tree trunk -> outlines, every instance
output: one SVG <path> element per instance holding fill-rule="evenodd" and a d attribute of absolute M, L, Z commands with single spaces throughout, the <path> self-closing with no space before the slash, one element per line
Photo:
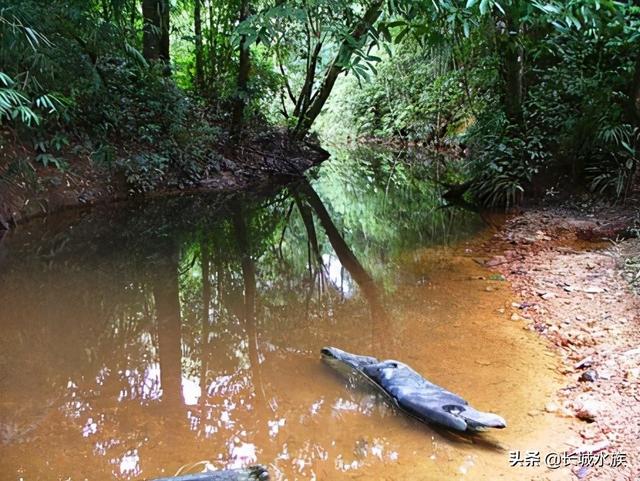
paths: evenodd
<path fill-rule="evenodd" d="M 239 66 L 236 87 L 236 94 L 233 108 L 231 128 L 231 137 L 236 139 L 242 129 L 243 119 L 248 95 L 247 88 L 250 66 L 250 54 L 249 47 L 246 36 L 243 35 L 240 42 Z M 248 0 L 242 0 L 239 19 L 240 23 L 247 18 L 248 12 Z"/>
<path fill-rule="evenodd" d="M 520 25 L 508 11 L 504 18 L 504 24 L 503 31 L 497 33 L 497 43 L 498 51 L 501 56 L 500 72 L 502 83 L 502 102 L 507 118 L 512 124 L 520 126 L 523 124 L 523 114 L 522 110 L 523 94 L 523 59 L 524 53 L 522 48 L 518 41 Z"/>
<path fill-rule="evenodd" d="M 295 106 L 293 114 L 295 117 L 299 117 L 301 112 L 304 112 L 308 109 L 312 93 L 313 85 L 316 73 L 318 59 L 322 46 L 322 42 L 318 41 L 311 55 L 304 82 L 301 92 Z"/>
<path fill-rule="evenodd" d="M 195 46 L 195 86 L 197 90 L 202 90 L 204 83 L 203 49 L 202 28 L 201 0 L 194 0 L 194 24 Z"/>
<path fill-rule="evenodd" d="M 159 39 L 160 23 L 160 16 L 157 6 L 158 0 L 143 0 L 142 4 L 143 22 L 143 55 L 148 60 L 158 60 L 160 53 L 160 43 Z"/>
<path fill-rule="evenodd" d="M 111 18 L 109 6 L 109 2 L 106 0 L 102 0 L 102 11 L 103 19 L 105 22 L 109 22 Z"/>
<path fill-rule="evenodd" d="M 630 93 L 630 102 L 632 107 L 632 111 L 634 118 L 634 122 L 636 127 L 640 128 L 640 52 L 637 56 L 636 61 L 634 76 Z"/>
<path fill-rule="evenodd" d="M 138 4 L 138 0 L 132 0 L 130 7 L 130 16 L 129 20 L 130 24 L 130 28 L 132 32 L 136 32 L 135 28 L 136 26 L 136 21 L 138 12 L 137 9 Z"/>
<path fill-rule="evenodd" d="M 142 0 L 143 26 L 143 55 L 148 60 L 156 60 L 161 59 L 168 63 L 169 59 L 169 7 L 168 0 Z"/>
<path fill-rule="evenodd" d="M 359 42 L 368 32 L 371 27 L 377 20 L 381 14 L 384 0 L 375 0 L 369 7 L 362 18 L 357 23 L 350 35 L 350 39 L 345 39 L 340 46 L 339 50 L 331 65 L 327 71 L 320 88 L 314 99 L 309 105 L 307 111 L 301 111 L 299 119 L 293 134 L 295 138 L 302 139 L 307 135 L 313 123 L 319 115 L 331 92 L 339 75 L 344 71 L 344 67 L 349 61 L 354 50 L 353 42 Z"/>
<path fill-rule="evenodd" d="M 217 72 L 217 29 L 217 22 L 213 19 L 215 18 L 214 13 L 213 2 L 210 2 L 209 7 L 209 50 L 208 48 L 209 56 L 208 63 L 210 67 L 208 84 L 212 86 Z"/>
<path fill-rule="evenodd" d="M 630 107 L 632 120 L 632 124 L 635 128 L 634 132 L 635 136 L 634 142 L 635 154 L 636 160 L 640 154 L 640 52 L 637 55 L 634 75 L 630 91 Z M 627 190 L 632 188 L 635 184 L 638 173 L 638 160 L 633 165 L 628 181 Z"/>
<path fill-rule="evenodd" d="M 169 0 L 158 0 L 160 11 L 161 26 L 160 37 L 160 58 L 167 63 L 169 62 L 170 58 L 170 9 Z"/>

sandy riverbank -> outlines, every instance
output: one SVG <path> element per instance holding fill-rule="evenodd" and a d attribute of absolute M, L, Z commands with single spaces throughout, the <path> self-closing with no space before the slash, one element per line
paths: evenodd
<path fill-rule="evenodd" d="M 509 220 L 489 242 L 487 247 L 496 255 L 483 263 L 499 272 L 510 282 L 518 300 L 511 305 L 511 321 L 522 323 L 523 328 L 537 331 L 548 340 L 562 361 L 560 369 L 566 384 L 557 394 L 556 398 L 528 414 L 535 417 L 544 412 L 552 412 L 558 416 L 578 418 L 581 422 L 575 425 L 573 439 L 566 439 L 567 451 L 599 453 L 605 460 L 604 466 L 573 466 L 574 479 L 636 481 L 640 475 L 640 459 L 638 455 L 638 441 L 640 434 L 640 299 L 634 292 L 630 283 L 629 259 L 640 251 L 638 239 L 621 240 L 620 235 L 628 234 L 638 210 L 604 208 L 587 213 L 563 209 L 548 208 L 527 211 Z M 616 467 L 613 457 L 623 458 Z"/>

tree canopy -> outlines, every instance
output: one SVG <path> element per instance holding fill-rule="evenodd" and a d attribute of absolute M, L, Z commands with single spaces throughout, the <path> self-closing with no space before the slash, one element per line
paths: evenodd
<path fill-rule="evenodd" d="M 624 198 L 636 173 L 640 113 L 640 7 L 630 0 L 393 0 L 291 0 L 90 0 L 7 0 L 0 9 L 0 120 L 35 145 L 39 163 L 64 166 L 56 153 L 85 134 L 96 157 L 114 157 L 123 141 L 166 145 L 159 151 L 123 160 L 128 176 L 138 176 L 147 167 L 161 171 L 184 145 L 184 136 L 194 137 L 198 145 L 214 142 L 220 130 L 229 129 L 231 141 L 239 142 L 243 127 L 268 123 L 286 127 L 293 138 L 304 139 L 317 124 L 358 137 L 412 140 L 426 144 L 454 142 L 466 149 L 470 195 L 487 204 L 513 203 L 535 184 L 551 186 L 544 178 L 562 172 L 597 192 Z M 203 118 L 203 112 L 216 116 L 201 133 L 192 128 L 194 117 Z M 207 156 L 204 146 L 195 156 Z M 197 170 L 189 161 L 182 168 Z"/>

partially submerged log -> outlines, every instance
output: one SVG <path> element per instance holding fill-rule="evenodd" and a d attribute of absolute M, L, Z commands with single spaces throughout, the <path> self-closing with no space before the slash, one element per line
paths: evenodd
<path fill-rule="evenodd" d="M 151 481 L 268 481 L 270 478 L 267 469 L 260 465 L 256 465 L 245 468 L 215 471 L 184 475 L 172 477 L 159 478 Z"/>
<path fill-rule="evenodd" d="M 357 372 L 379 389 L 401 410 L 423 422 L 437 424 L 456 431 L 465 432 L 476 432 L 491 428 L 503 428 L 507 425 L 504 419 L 495 414 L 476 410 L 465 400 L 459 396 L 428 381 L 407 365 L 395 360 L 385 360 L 381 361 L 374 357 L 352 354 L 334 347 L 326 347 L 321 350 L 323 360 L 333 366 L 337 362 L 345 365 Z"/>

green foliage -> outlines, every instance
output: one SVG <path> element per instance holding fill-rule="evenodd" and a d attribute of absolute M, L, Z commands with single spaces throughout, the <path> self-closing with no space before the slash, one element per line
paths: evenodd
<path fill-rule="evenodd" d="M 113 45 L 115 34 L 107 25 L 91 25 L 92 13 L 90 4 L 59 2 L 52 2 L 43 8 L 41 2 L 33 0 L 17 1 L 7 1 L 0 11 L 0 60 L 4 73 L 3 82 L 6 86 L 15 85 L 20 95 L 21 106 L 29 109 L 31 113 L 23 110 L 25 116 L 20 116 L 21 123 L 29 127 L 38 127 L 42 130 L 53 128 L 58 124 L 70 120 L 67 109 L 74 106 L 80 93 L 91 90 L 98 81 L 97 74 L 90 60 L 96 56 L 98 46 L 107 49 Z"/>
<path fill-rule="evenodd" d="M 100 168 L 120 170 L 134 191 L 148 191 L 162 182 L 181 187 L 200 179 L 206 170 L 217 165 L 218 159 L 215 152 L 221 133 L 212 123 L 213 119 L 203 113 L 203 108 L 191 101 L 185 92 L 177 87 L 166 65 L 147 61 L 139 51 L 140 37 L 135 31 L 140 22 L 123 17 L 125 7 L 115 2 L 74 2 L 55 0 L 43 8 L 41 2 L 35 0 L 11 1 L 0 10 L 0 58 L 4 69 L 0 74 L 0 121 L 16 129 L 25 142 L 34 146 L 33 162 L 46 167 L 74 168 L 75 157 L 86 155 Z"/>
<path fill-rule="evenodd" d="M 0 9 L 0 63 L 5 71 L 0 71 L 0 121 L 16 122 L 28 127 L 39 125 L 43 116 L 57 113 L 63 102 L 52 93 L 47 93 L 38 79 L 28 67 L 38 67 L 41 72 L 46 66 L 46 62 L 41 59 L 41 50 L 53 46 L 47 37 L 25 22 L 20 16 L 16 8 L 5 7 Z"/>
<path fill-rule="evenodd" d="M 140 67 L 134 62 L 120 58 L 107 58 L 99 64 L 104 86 L 101 95 L 92 99 L 92 104 L 83 105 L 80 114 L 85 122 L 100 136 L 115 136 L 124 140 L 151 143 L 171 137 L 184 122 L 188 106 L 188 101 L 182 92 L 177 89 L 171 79 L 163 75 L 163 66 L 156 64 L 148 68 Z"/>
<path fill-rule="evenodd" d="M 386 139 L 396 138 L 427 143 L 441 141 L 447 133 L 454 133 L 460 128 L 460 124 L 471 114 L 469 105 L 466 100 L 466 90 L 460 87 L 465 83 L 464 72 L 454 69 L 451 49 L 428 50 L 414 42 L 395 49 L 390 57 L 385 51 L 377 67 L 377 74 L 370 82 L 360 82 L 357 78 L 345 79 L 345 90 L 337 102 L 348 103 L 350 121 L 342 127 L 347 128 L 349 123 L 354 129 L 353 135 Z M 342 111 L 338 110 L 324 125 L 341 122 Z"/>
<path fill-rule="evenodd" d="M 3 86 L 0 89 L 0 120 L 16 120 L 21 122 L 27 126 L 36 125 L 40 123 L 40 116 L 31 109 L 31 103 L 26 96 L 14 87 L 15 83 L 10 77 L 2 72 L 0 72 L 0 82 Z"/>
<path fill-rule="evenodd" d="M 209 167 L 216 166 L 220 160 L 216 150 L 219 144 L 222 133 L 218 127 L 211 124 L 211 120 L 202 114 L 202 109 L 175 86 L 171 79 L 162 74 L 163 67 L 157 64 L 147 68 L 140 68 L 128 62 L 112 60 L 103 67 L 103 75 L 107 82 L 107 94 L 96 103 L 98 108 L 85 112 L 85 118 L 90 119 L 95 136 L 119 145 L 135 146 L 136 154 L 123 153 L 115 163 L 116 169 L 122 171 L 132 191 L 143 192 L 152 190 L 160 185 L 171 185 L 183 187 L 201 179 Z M 111 154 L 100 147 L 98 157 Z M 196 123 L 191 122 L 195 118 L 200 120 Z"/>
<path fill-rule="evenodd" d="M 412 35 L 426 51 L 442 52 L 442 42 L 454 50 L 454 72 L 462 72 L 458 89 L 468 93 L 461 106 L 446 107 L 456 112 L 463 111 L 471 127 L 463 138 L 469 149 L 469 174 L 473 179 L 471 193 L 479 202 L 495 205 L 514 203 L 528 191 L 556 183 L 555 187 L 584 185 L 601 194 L 623 199 L 629 189 L 637 169 L 639 128 L 637 114 L 634 119 L 632 101 L 629 97 L 634 69 L 638 69 L 637 53 L 640 36 L 640 9 L 629 2 L 530 2 L 518 0 L 457 2 L 444 0 L 437 2 L 413 2 L 398 9 L 404 18 L 392 24 L 405 35 L 395 35 L 402 44 L 411 45 L 405 40 Z M 384 89 L 378 87 L 367 93 L 367 97 L 375 99 Z M 372 109 L 374 122 L 385 121 L 385 116 Z M 391 129 L 378 129 L 374 135 L 388 136 Z M 416 84 L 415 80 L 405 84 L 408 91 Z M 395 105 L 402 102 L 402 95 L 395 95 Z M 419 110 L 426 117 L 428 106 Z M 360 118 L 368 112 L 360 110 Z"/>
<path fill-rule="evenodd" d="M 64 135 L 59 132 L 49 139 L 37 139 L 34 141 L 34 145 L 36 153 L 36 161 L 40 163 L 45 167 L 52 165 L 59 169 L 63 169 L 67 167 L 67 162 L 58 156 L 69 143 L 69 139 Z"/>
<path fill-rule="evenodd" d="M 160 182 L 163 178 L 169 162 L 167 158 L 160 155 L 151 153 L 149 154 L 138 154 L 126 159 L 121 159 L 116 162 L 116 165 L 121 168 L 125 175 L 128 183 L 137 191 L 147 192 L 153 190 Z"/>
<path fill-rule="evenodd" d="M 517 129 L 509 123 L 503 113 L 499 111 L 486 111 L 477 120 L 471 128 L 466 137 L 471 155 L 470 170 L 472 181 L 470 192 L 472 199 L 488 206 L 510 206 L 516 204 L 521 198 L 526 186 L 531 182 L 533 175 L 537 172 L 538 166 L 531 161 L 539 152 L 523 138 L 517 136 Z"/>
<path fill-rule="evenodd" d="M 236 44 L 243 38 L 250 44 L 258 44 L 265 47 L 279 73 L 279 94 L 277 108 L 272 108 L 272 113 L 277 113 L 284 124 L 291 125 L 296 135 L 305 134 L 317 116 L 333 87 L 336 78 L 340 73 L 353 74 L 358 81 L 369 81 L 377 72 L 375 64 L 381 60 L 371 49 L 381 40 L 374 26 L 383 9 L 383 2 L 378 0 L 370 2 L 335 0 L 313 0 L 315 1 L 268 2 L 255 14 L 242 22 L 236 32 Z"/>
<path fill-rule="evenodd" d="M 630 185 L 637 162 L 634 127 L 628 114 L 628 93 L 634 66 L 632 53 L 634 40 L 624 26 L 638 20 L 622 16 L 615 12 L 606 24 L 597 25 L 604 20 L 583 5 L 580 10 L 581 30 L 571 28 L 576 22 L 570 13 L 552 23 L 557 27 L 543 41 L 529 48 L 536 58 L 528 99 L 525 105 L 528 124 L 542 132 L 544 145 L 553 161 L 549 168 L 566 168 L 576 180 L 584 180 L 593 191 L 599 194 L 611 194 L 616 198 L 624 197 Z"/>
<path fill-rule="evenodd" d="M 267 119 L 283 122 L 298 138 L 305 136 L 336 83 L 337 97 L 329 102 L 328 114 L 320 119 L 328 139 L 346 132 L 355 137 L 394 139 L 440 145 L 460 141 L 468 154 L 466 163 L 471 195 L 479 202 L 494 205 L 513 204 L 548 180 L 586 186 L 596 193 L 621 199 L 626 196 L 637 172 L 640 113 L 634 113 L 632 86 L 640 39 L 640 8 L 632 2 L 569 0 L 383 0 L 205 1 L 169 2 L 171 61 L 166 63 L 149 54 L 148 44 L 150 24 L 140 2 L 57 0 L 6 0 L 0 10 L 0 121 L 34 148 L 33 164 L 73 169 L 73 155 L 83 155 L 104 168 L 121 171 L 134 191 L 148 191 L 160 183 L 183 187 L 216 169 L 219 160 L 214 147 L 221 141 L 232 110 L 241 102 L 246 125 L 262 128 Z M 239 45 L 250 45 L 249 81 L 239 84 Z"/>

